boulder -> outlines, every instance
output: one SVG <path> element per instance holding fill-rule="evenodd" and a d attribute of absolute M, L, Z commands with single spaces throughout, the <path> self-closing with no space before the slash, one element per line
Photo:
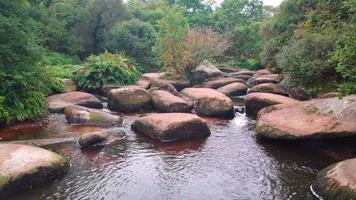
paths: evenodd
<path fill-rule="evenodd" d="M 247 87 L 244 83 L 236 82 L 224 86 L 217 89 L 217 91 L 222 93 L 229 97 L 236 96 L 245 95 L 248 88 Z"/>
<path fill-rule="evenodd" d="M 178 95 L 178 91 L 177 90 L 169 81 L 160 79 L 151 79 L 151 85 L 149 91 L 162 90 L 168 91 L 174 95 Z"/>
<path fill-rule="evenodd" d="M 271 83 L 264 83 L 255 86 L 248 90 L 247 94 L 259 92 L 260 93 L 269 93 L 281 95 L 285 96 L 289 96 L 288 92 L 281 86 L 277 84 Z"/>
<path fill-rule="evenodd" d="M 165 80 L 167 81 L 171 84 L 176 88 L 176 90 L 180 91 L 186 88 L 191 87 L 190 82 L 186 80 Z"/>
<path fill-rule="evenodd" d="M 203 61 L 196 67 L 192 70 L 190 78 L 190 81 L 193 85 L 202 83 L 204 81 L 210 78 L 221 77 L 223 76 L 223 72 L 219 70 L 219 69 L 209 62 L 207 61 Z"/>
<path fill-rule="evenodd" d="M 182 113 L 191 111 L 192 105 L 192 104 L 187 103 L 185 100 L 170 93 L 166 91 L 160 90 L 155 91 L 151 92 L 152 100 L 153 107 L 158 110 L 162 112 L 178 112 Z"/>
<path fill-rule="evenodd" d="M 316 98 L 322 99 L 329 98 L 337 97 L 341 94 L 337 92 L 328 92 L 326 93 L 321 93 L 317 94 Z"/>
<path fill-rule="evenodd" d="M 200 85 L 194 87 L 203 88 L 209 88 L 216 89 L 224 86 L 229 84 L 237 82 L 244 83 L 244 81 L 239 79 L 231 78 L 220 78 L 216 79 L 207 81 Z"/>
<path fill-rule="evenodd" d="M 111 110 L 119 112 L 135 112 L 140 111 L 146 109 L 150 107 L 151 100 L 151 96 L 149 92 L 142 88 L 138 86 L 128 86 L 123 88 L 115 89 L 111 90 L 108 96 L 108 108 Z"/>
<path fill-rule="evenodd" d="M 121 140 L 126 137 L 126 133 L 119 129 L 115 128 L 113 129 L 109 129 L 97 132 L 86 133 L 79 138 L 79 143 L 82 148 L 86 148 L 94 146 L 101 146 L 109 144 L 116 141 Z"/>
<path fill-rule="evenodd" d="M 181 91 L 180 96 L 189 102 L 193 102 L 195 111 L 198 115 L 214 117 L 232 118 L 234 115 L 233 103 L 231 99 L 225 95 L 213 89 L 207 88 L 187 88 Z"/>
<path fill-rule="evenodd" d="M 116 85 L 104 85 L 106 86 L 102 86 L 99 90 L 100 95 L 107 97 L 109 93 L 112 89 L 117 89 L 122 87 L 124 86 Z"/>
<path fill-rule="evenodd" d="M 318 99 L 292 104 L 288 104 L 276 105 L 272 107 L 261 110 L 257 121 L 256 130 L 259 136 L 277 139 L 297 139 L 320 138 L 354 137 L 356 136 L 356 95 L 346 96 L 341 101 L 337 98 L 322 99 Z"/>
<path fill-rule="evenodd" d="M 252 87 L 259 84 L 268 83 L 278 83 L 283 79 L 283 75 L 279 74 L 270 74 L 266 75 L 254 76 L 247 81 L 248 85 Z"/>
<path fill-rule="evenodd" d="M 256 71 L 255 76 L 268 75 L 272 73 L 270 71 L 266 69 L 264 69 Z"/>
<path fill-rule="evenodd" d="M 167 113 L 163 114 L 154 114 L 139 118 L 131 126 L 133 131 L 137 133 L 143 134 L 152 138 L 153 139 L 159 140 L 162 142 L 169 142 L 185 140 L 197 138 L 201 138 L 209 136 L 211 134 L 207 124 L 204 120 L 197 116 L 192 114 L 184 113 Z"/>
<path fill-rule="evenodd" d="M 242 80 L 245 82 L 246 82 L 253 76 L 247 75 L 235 75 L 233 74 L 229 76 L 231 76 L 231 77 Z"/>
<path fill-rule="evenodd" d="M 253 76 L 256 72 L 255 71 L 247 70 L 242 70 L 240 71 L 235 73 L 235 75 L 246 75 Z"/>
<path fill-rule="evenodd" d="M 225 73 L 230 73 L 237 72 L 241 70 L 240 68 L 228 67 L 219 67 L 220 70 Z"/>
<path fill-rule="evenodd" d="M 77 91 L 78 87 L 77 89 L 77 83 L 74 81 L 70 79 L 62 79 L 62 83 L 64 91 L 65 92 L 72 92 Z"/>
<path fill-rule="evenodd" d="M 287 97 L 281 95 L 266 93 L 252 93 L 247 95 L 246 95 L 244 100 L 246 109 L 246 112 L 247 116 L 254 118 L 256 117 L 258 112 L 262 109 L 266 107 L 278 104 L 283 104 L 294 103 L 298 102 L 297 100 Z"/>
<path fill-rule="evenodd" d="M 317 195 L 326 200 L 351 200 L 356 199 L 356 158 L 354 158 L 337 163 L 333 164 L 319 172 L 312 186 L 313 191 L 317 193 Z"/>
<path fill-rule="evenodd" d="M 109 113 L 102 111 L 74 105 L 65 106 L 64 113 L 69 124 L 91 125 L 94 126 L 107 127 L 116 126 L 122 124 L 123 121 L 121 117 L 113 115 Z"/>
<path fill-rule="evenodd" d="M 137 85 L 143 88 L 144 89 L 149 89 L 151 85 L 151 82 L 149 80 L 145 79 L 139 79 L 136 84 Z"/>
<path fill-rule="evenodd" d="M 44 183 L 56 177 L 65 173 L 69 167 L 69 163 L 66 159 L 59 155 L 50 151 L 37 147 L 14 144 L 0 144 L 0 197 L 23 189 L 29 189 L 33 187 Z"/>
<path fill-rule="evenodd" d="M 140 79 L 150 80 L 155 79 L 159 79 L 164 76 L 164 73 L 144 73 L 146 74 L 142 74 Z"/>
<path fill-rule="evenodd" d="M 95 96 L 88 93 L 82 92 L 68 92 L 70 93 L 65 93 L 52 95 L 47 98 L 49 111 L 53 113 L 61 113 L 63 112 L 65 107 L 69 105 L 78 105 L 91 108 L 101 109 L 103 108 L 103 104 Z"/>

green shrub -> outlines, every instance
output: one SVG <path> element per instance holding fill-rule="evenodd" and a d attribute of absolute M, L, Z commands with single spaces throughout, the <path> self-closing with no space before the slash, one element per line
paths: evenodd
<path fill-rule="evenodd" d="M 239 59 L 234 62 L 233 65 L 234 66 L 241 68 L 247 68 L 252 70 L 256 70 L 261 68 L 261 66 L 258 60 L 254 59 L 250 58 L 252 59 Z"/>
<path fill-rule="evenodd" d="M 69 65 L 60 65 L 50 66 L 46 66 L 46 70 L 54 77 L 65 79 L 72 79 L 73 77 L 74 72 L 79 69 L 80 69 L 81 65 L 73 65 L 67 64 Z"/>
<path fill-rule="evenodd" d="M 294 39 L 291 40 L 289 45 L 283 47 L 281 51 L 276 57 L 278 65 L 282 69 L 285 74 L 285 82 L 288 88 L 293 88 L 295 87 L 303 90 L 308 95 L 313 96 L 316 92 L 321 91 L 330 84 L 335 83 L 335 73 L 334 67 L 329 60 L 330 60 L 330 56 L 334 48 L 335 38 L 332 34 L 328 35 L 323 35 L 319 33 L 310 33 L 303 31 L 299 31 L 296 35 Z"/>
<path fill-rule="evenodd" d="M 137 19 L 133 19 L 131 20 L 122 22 L 117 24 L 113 29 L 111 35 L 109 47 L 110 51 L 115 52 L 125 52 L 125 54 L 135 59 L 140 65 L 144 66 L 145 71 L 151 71 L 152 69 L 159 68 L 158 58 L 152 50 L 152 49 L 156 42 L 155 31 L 152 25 L 146 22 L 141 21 Z"/>
<path fill-rule="evenodd" d="M 42 57 L 40 64 L 45 66 L 50 65 L 50 66 L 63 65 L 67 65 L 76 64 L 80 63 L 80 60 L 78 56 L 67 55 L 65 54 L 55 52 L 47 51 L 46 51 L 44 55 Z"/>
<path fill-rule="evenodd" d="M 79 87 L 83 88 L 92 89 L 97 89 L 103 86 L 113 84 L 118 85 L 122 85 L 135 83 L 138 79 L 140 75 L 140 71 L 136 63 L 131 59 L 119 54 L 113 54 L 106 52 L 96 56 L 93 55 L 88 58 L 81 68 L 77 70 L 74 74 L 74 79 L 78 82 Z"/>

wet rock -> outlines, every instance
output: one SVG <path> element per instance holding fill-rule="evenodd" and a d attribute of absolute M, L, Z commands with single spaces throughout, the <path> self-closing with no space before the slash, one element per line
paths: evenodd
<path fill-rule="evenodd" d="M 262 109 L 269 106 L 279 104 L 286 104 L 299 102 L 297 100 L 287 97 L 281 95 L 266 93 L 252 93 L 245 96 L 245 101 L 244 99 L 246 110 L 246 114 L 250 117 L 254 118 L 256 117 L 258 112 Z"/>
<path fill-rule="evenodd" d="M 236 82 L 237 83 L 232 83 L 224 86 L 217 89 L 217 91 L 222 93 L 229 97 L 236 96 L 245 95 L 248 88 L 247 87 L 244 83 Z"/>
<path fill-rule="evenodd" d="M 69 105 L 71 106 L 66 106 L 64 110 L 64 113 L 69 124 L 91 125 L 95 126 L 106 127 L 116 126 L 122 124 L 122 118 L 103 111 L 92 109 L 74 105 Z"/>
<path fill-rule="evenodd" d="M 68 93 L 56 94 L 48 97 L 47 100 L 49 105 L 48 108 L 50 112 L 55 113 L 61 113 L 63 112 L 65 107 L 69 105 L 78 105 L 86 107 L 93 108 L 101 109 L 103 108 L 103 104 L 95 96 L 88 93 L 82 92 L 70 92 Z"/>
<path fill-rule="evenodd" d="M 153 107 L 158 110 L 162 112 L 182 112 L 180 113 L 188 112 L 192 109 L 192 104 L 187 103 L 185 100 L 170 93 L 166 91 L 160 90 L 155 91 L 151 92 L 152 100 Z"/>
<path fill-rule="evenodd" d="M 69 166 L 69 164 L 67 160 L 61 156 L 50 151 L 37 147 L 23 145 L 11 144 L 0 144 L 0 197 L 10 193 L 18 191 L 22 189 L 28 189 L 46 182 L 55 177 L 65 173 Z"/>
<path fill-rule="evenodd" d="M 197 114 L 202 116 L 219 117 L 228 118 L 232 118 L 234 115 L 233 103 L 230 98 L 223 94 L 213 89 L 207 88 L 187 88 L 182 90 L 180 94 L 181 97 L 189 102 L 194 102 L 194 108 Z"/>
<path fill-rule="evenodd" d="M 221 71 L 215 66 L 206 60 L 202 62 L 196 67 L 192 70 L 190 78 L 190 82 L 194 85 L 199 84 L 210 78 L 221 77 L 223 76 L 223 72 Z"/>
<path fill-rule="evenodd" d="M 111 90 L 108 96 L 108 108 L 111 110 L 121 112 L 135 112 L 140 111 L 146 109 L 150 107 L 151 100 L 151 96 L 149 92 L 142 88 L 138 86 L 128 86 L 122 88 Z"/>
<path fill-rule="evenodd" d="M 332 138 L 356 136 L 356 125 L 355 121 L 356 117 L 356 95 L 352 95 L 339 100 L 338 98 L 320 99 L 313 100 L 291 104 L 276 105 L 272 107 L 261 110 L 257 121 L 256 130 L 260 136 L 276 139 L 297 139 L 320 138 Z"/>
<path fill-rule="evenodd" d="M 203 88 L 209 88 L 216 89 L 232 83 L 238 82 L 240 83 L 244 83 L 244 81 L 239 79 L 231 78 L 220 78 L 216 79 L 207 81 L 200 85 L 194 87 Z"/>
<path fill-rule="evenodd" d="M 157 140 L 164 142 L 169 142 L 185 140 L 206 137 L 210 135 L 210 131 L 207 124 L 204 120 L 197 116 L 192 114 L 184 113 L 167 113 L 163 114 L 154 114 L 143 117 L 136 120 L 132 125 L 132 130 L 138 133 L 143 134 Z"/>
<path fill-rule="evenodd" d="M 251 78 L 247 81 L 247 84 L 252 87 L 259 84 L 268 83 L 278 83 L 283 79 L 283 75 L 279 74 L 269 74 L 267 75 L 255 76 Z"/>
<path fill-rule="evenodd" d="M 165 80 L 157 79 L 152 79 L 151 82 L 151 86 L 149 90 L 151 93 L 151 91 L 160 90 L 164 90 L 169 92 L 173 94 L 174 95 L 178 95 L 178 92 L 174 86 L 169 82 Z"/>
<path fill-rule="evenodd" d="M 347 160 L 331 165 L 319 172 L 314 183 L 312 187 L 315 192 L 325 200 L 349 200 L 356 199 L 356 158 Z"/>
<path fill-rule="evenodd" d="M 64 90 L 64 92 L 70 92 L 77 91 L 77 83 L 74 81 L 70 79 L 62 79 L 62 83 Z"/>
<path fill-rule="evenodd" d="M 116 141 L 121 140 L 126 137 L 126 133 L 123 131 L 119 129 L 115 128 L 116 129 L 109 129 L 97 132 L 93 132 L 82 135 L 79 139 L 79 143 L 82 148 L 86 148 L 94 146 L 101 146 L 106 145 L 110 143 L 112 143 Z"/>
<path fill-rule="evenodd" d="M 281 95 L 285 96 L 289 96 L 288 92 L 281 86 L 277 84 L 271 83 L 264 83 L 255 86 L 248 90 L 248 94 L 253 93 L 259 92 L 262 93 L 269 93 Z"/>

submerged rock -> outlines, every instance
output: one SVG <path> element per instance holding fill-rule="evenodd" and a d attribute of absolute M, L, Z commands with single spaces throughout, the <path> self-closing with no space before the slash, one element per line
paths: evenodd
<path fill-rule="evenodd" d="M 194 102 L 194 108 L 197 114 L 202 116 L 219 117 L 228 118 L 232 118 L 234 115 L 233 103 L 231 99 L 225 95 L 213 89 L 207 88 L 187 88 L 182 90 L 180 94 L 181 97 L 189 102 Z"/>
<path fill-rule="evenodd" d="M 93 108 L 102 109 L 103 105 L 98 98 L 91 94 L 83 92 L 68 92 L 70 93 L 65 93 L 52 95 L 47 98 L 49 111 L 53 113 L 63 113 L 65 107 L 69 105 L 78 105 L 86 107 Z"/>
<path fill-rule="evenodd" d="M 123 88 L 115 89 L 111 90 L 108 96 L 108 108 L 111 110 L 121 112 L 136 112 L 150 107 L 151 100 L 151 96 L 149 92 L 142 88 L 138 86 L 128 86 Z"/>
<path fill-rule="evenodd" d="M 244 83 L 244 81 L 239 79 L 231 78 L 220 78 L 216 79 L 207 81 L 202 84 L 198 86 L 195 87 L 200 88 L 209 88 L 216 89 L 232 83 L 238 82 L 240 83 Z"/>
<path fill-rule="evenodd" d="M 245 101 L 244 99 L 246 110 L 246 114 L 250 117 L 254 118 L 256 117 L 258 112 L 264 108 L 273 105 L 280 104 L 297 103 L 298 101 L 294 99 L 280 95 L 267 93 L 252 93 L 245 96 Z"/>
<path fill-rule="evenodd" d="M 166 91 L 160 90 L 155 91 L 151 92 L 152 100 L 153 107 L 158 110 L 164 112 L 182 112 L 180 113 L 188 112 L 192 109 L 192 104 L 190 104 L 183 99 L 172 94 Z"/>
<path fill-rule="evenodd" d="M 262 93 L 269 93 L 281 95 L 285 96 L 289 96 L 288 92 L 281 86 L 277 84 L 271 83 L 264 83 L 255 86 L 248 90 L 248 94 L 253 93 L 259 92 Z"/>
<path fill-rule="evenodd" d="M 157 140 L 164 142 L 168 142 L 185 140 L 197 138 L 207 137 L 211 134 L 207 124 L 204 120 L 197 116 L 192 114 L 184 113 L 166 113 L 164 114 L 154 114 L 139 118 L 131 126 L 133 130 L 137 133 L 143 134 Z"/>
<path fill-rule="evenodd" d="M 34 186 L 42 184 L 59 175 L 64 174 L 69 166 L 68 160 L 59 155 L 50 151 L 37 147 L 23 145 L 11 144 L 0 144 L 0 197 L 10 193 L 18 191 L 22 189 L 28 189 Z"/>
<path fill-rule="evenodd" d="M 64 113 L 69 124 L 94 125 L 93 126 L 107 127 L 120 125 L 123 121 L 121 117 L 113 115 L 109 113 L 102 111 L 83 107 L 79 106 L 71 105 L 70 106 L 66 106 L 64 110 Z"/>
<path fill-rule="evenodd" d="M 319 172 L 314 183 L 312 187 L 315 192 L 325 200 L 349 200 L 356 199 L 356 158 L 347 160 L 331 165 L 323 170 Z"/>
<path fill-rule="evenodd" d="M 261 136 L 276 139 L 296 139 L 319 138 L 331 138 L 356 136 L 356 95 L 352 95 L 339 100 L 338 98 L 322 99 L 313 100 L 291 104 L 276 105 L 265 109 L 260 112 L 257 122 L 256 129 L 257 133 Z"/>
<path fill-rule="evenodd" d="M 221 71 L 215 66 L 206 60 L 202 62 L 196 67 L 192 70 L 190 78 L 190 81 L 193 85 L 198 84 L 199 84 L 210 78 L 221 77 L 223 76 L 223 72 Z"/>
<path fill-rule="evenodd" d="M 79 139 L 79 143 L 82 148 L 87 148 L 93 146 L 102 146 L 122 139 L 126 137 L 126 133 L 120 129 L 114 128 L 116 129 L 109 129 L 97 132 L 93 132 L 82 135 Z"/>
<path fill-rule="evenodd" d="M 232 83 L 224 86 L 217 89 L 217 91 L 222 93 L 230 97 L 235 96 L 245 95 L 248 88 L 247 87 L 244 83 L 236 82 L 237 83 Z"/>

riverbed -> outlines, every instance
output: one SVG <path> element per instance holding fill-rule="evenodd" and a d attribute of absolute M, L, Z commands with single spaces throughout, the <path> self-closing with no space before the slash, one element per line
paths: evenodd
<path fill-rule="evenodd" d="M 83 151 L 75 141 L 46 147 L 65 156 L 70 160 L 71 166 L 67 174 L 50 182 L 26 191 L 19 192 L 11 196 L 4 198 L 11 200 L 68 199 L 93 199 L 97 200 L 106 199 L 152 200 L 163 199 L 181 200 L 186 199 L 236 199 L 240 200 L 249 199 L 253 200 L 264 199 L 316 199 L 309 189 L 318 171 L 335 162 L 356 156 L 355 139 L 278 142 L 257 138 L 254 129 L 255 121 L 248 118 L 242 113 L 236 113 L 235 119 L 229 120 L 206 119 L 213 134 L 208 138 L 184 142 L 164 144 L 133 133 L 130 129 L 131 123 L 141 115 L 139 114 L 122 115 L 125 123 L 120 127 L 128 134 L 125 139 L 103 147 Z M 5 141 L 34 139 L 75 137 L 89 131 L 94 131 L 99 128 L 93 127 L 73 126 L 67 125 L 64 115 L 54 114 L 48 117 L 48 124 L 44 126 L 25 126 L 12 130 L 0 130 L 0 137 Z"/>

